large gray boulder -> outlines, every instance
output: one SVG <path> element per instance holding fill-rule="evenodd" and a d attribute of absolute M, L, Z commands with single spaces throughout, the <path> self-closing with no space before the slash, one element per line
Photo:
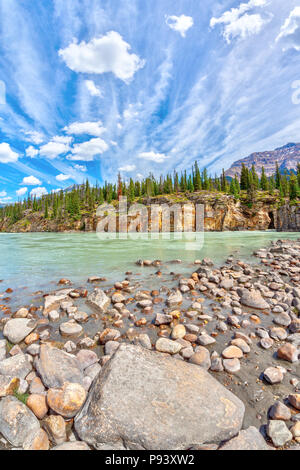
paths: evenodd
<path fill-rule="evenodd" d="M 259 431 L 254 427 L 252 426 L 247 429 L 240 432 L 238 436 L 225 443 L 219 450 L 252 450 L 250 451 L 259 450 L 274 450 L 269 446 L 268 446 L 265 440 Z"/>
<path fill-rule="evenodd" d="M 0 403 L 0 432 L 14 447 L 22 447 L 24 442 L 28 439 L 29 436 L 37 433 L 40 429 L 40 425 L 38 420 L 28 407 L 14 397 L 9 396 L 2 399 Z"/>
<path fill-rule="evenodd" d="M 93 385 L 86 403 L 76 418 L 75 427 L 80 439 L 98 449 L 104 444 L 111 445 L 122 444 L 131 449 L 167 450 L 186 449 L 205 443 L 219 443 L 237 435 L 242 426 L 245 408 L 242 402 L 200 367 L 173 359 L 160 353 L 150 351 L 138 346 L 122 344 L 111 359 L 104 367 Z"/>
<path fill-rule="evenodd" d="M 46 344 L 42 344 L 40 350 L 40 355 L 35 364 L 36 369 L 44 385 L 49 388 L 59 388 L 63 386 L 65 382 L 84 384 L 84 378 L 83 373 L 81 370 L 79 362 L 76 357 L 69 354 L 63 351 Z"/>
<path fill-rule="evenodd" d="M 99 288 L 95 288 L 93 292 L 88 295 L 87 299 L 87 303 L 96 310 L 100 312 L 100 313 L 104 313 L 108 310 L 107 309 L 110 304 L 110 300 L 104 292 L 104 291 Z"/>
<path fill-rule="evenodd" d="M 10 320 L 6 323 L 3 331 L 3 335 L 13 344 L 17 344 L 21 342 L 34 330 L 36 326 L 36 322 L 31 319 L 16 318 Z"/>
<path fill-rule="evenodd" d="M 8 358 L 0 362 L 0 374 L 4 376 L 15 377 L 21 379 L 25 379 L 32 369 L 32 365 L 28 358 L 29 356 L 23 354 L 19 354 Z"/>

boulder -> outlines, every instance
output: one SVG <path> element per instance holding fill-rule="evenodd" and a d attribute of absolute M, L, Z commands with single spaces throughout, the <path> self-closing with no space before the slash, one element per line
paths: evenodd
<path fill-rule="evenodd" d="M 87 299 L 87 303 L 96 310 L 100 312 L 100 313 L 104 313 L 107 311 L 108 307 L 110 304 L 110 300 L 104 292 L 104 291 L 99 288 L 95 288 L 93 292 L 88 295 Z"/>
<path fill-rule="evenodd" d="M 241 401 L 200 367 L 159 354 L 134 345 L 122 344 L 95 381 L 85 404 L 75 420 L 75 429 L 81 439 L 96 448 L 100 448 L 104 444 L 113 445 L 122 444 L 131 449 L 169 450 L 185 449 L 208 442 L 220 442 L 235 436 L 241 430 L 245 408 Z"/>
<path fill-rule="evenodd" d="M 5 376 L 16 377 L 20 379 L 25 379 L 27 375 L 32 371 L 32 365 L 28 359 L 28 356 L 23 354 L 18 354 L 15 356 L 13 356 L 0 362 L 0 374 Z"/>
<path fill-rule="evenodd" d="M 250 450 L 252 451 L 257 450 L 272 450 L 270 446 L 267 445 L 263 437 L 259 431 L 254 427 L 252 426 L 247 429 L 240 431 L 237 437 L 234 438 L 222 445 L 219 450 L 243 450 L 241 451 Z"/>
<path fill-rule="evenodd" d="M 30 435 L 33 436 L 40 430 L 40 426 L 39 422 L 30 409 L 16 398 L 8 396 L 2 399 L 0 403 L 0 432 L 3 436 L 6 439 L 15 447 L 22 447 Z"/>
<path fill-rule="evenodd" d="M 8 339 L 11 344 L 17 344 L 21 342 L 34 330 L 36 326 L 36 322 L 32 320 L 24 318 L 16 318 L 8 321 L 5 325 L 3 332 L 4 337 Z"/>
<path fill-rule="evenodd" d="M 83 374 L 80 368 L 80 365 L 77 359 L 73 356 L 61 350 L 52 347 L 46 344 L 41 345 L 39 360 L 37 358 L 35 365 L 44 385 L 49 388 L 61 388 L 65 382 L 67 382 L 83 384 Z"/>

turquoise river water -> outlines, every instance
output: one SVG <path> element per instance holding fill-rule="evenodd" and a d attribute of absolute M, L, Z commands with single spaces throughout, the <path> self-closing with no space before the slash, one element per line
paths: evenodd
<path fill-rule="evenodd" d="M 2 291 L 9 287 L 16 289 L 27 289 L 31 291 L 41 289 L 49 289 L 49 285 L 56 283 L 61 278 L 69 278 L 75 283 L 85 282 L 89 276 L 97 275 L 105 277 L 110 281 L 122 280 L 126 271 L 139 271 L 142 277 L 149 273 L 149 268 L 136 267 L 135 262 L 139 259 L 160 259 L 165 262 L 180 258 L 183 262 L 180 272 L 187 270 L 191 271 L 194 260 L 208 257 L 214 260 L 217 264 L 221 263 L 231 254 L 245 260 L 249 259 L 254 251 L 269 244 L 273 240 L 285 238 L 294 239 L 300 238 L 300 233 L 280 233 L 269 231 L 266 232 L 239 232 L 205 233 L 202 241 L 188 243 L 183 240 L 162 239 L 154 240 L 110 240 L 100 241 L 95 233 L 54 233 L 0 234 L 0 275 Z"/>

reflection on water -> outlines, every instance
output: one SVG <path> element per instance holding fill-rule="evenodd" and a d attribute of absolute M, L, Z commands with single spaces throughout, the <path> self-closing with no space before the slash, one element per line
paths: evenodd
<path fill-rule="evenodd" d="M 188 242 L 184 240 L 172 239 L 140 240 L 114 240 L 100 241 L 95 233 L 58 233 L 0 234 L 0 279 L 5 280 L 1 285 L 1 290 L 7 287 L 21 287 L 26 286 L 31 290 L 46 287 L 50 281 L 56 281 L 64 276 L 75 282 L 85 281 L 90 275 L 101 275 L 113 280 L 123 279 L 125 271 L 136 270 L 135 261 L 139 259 L 160 259 L 164 261 L 181 258 L 185 263 L 180 270 L 191 269 L 188 264 L 199 258 L 210 257 L 217 263 L 221 263 L 230 255 L 236 255 L 244 259 L 249 259 L 254 250 L 266 245 L 272 240 L 283 238 L 296 239 L 300 237 L 300 233 L 252 232 L 224 232 L 220 233 L 205 233 L 203 244 L 201 240 Z M 144 274 L 150 270 L 137 268 Z"/>

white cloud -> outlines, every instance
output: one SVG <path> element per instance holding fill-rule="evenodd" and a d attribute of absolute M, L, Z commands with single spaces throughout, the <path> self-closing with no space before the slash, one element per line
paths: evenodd
<path fill-rule="evenodd" d="M 13 199 L 10 197 L 3 197 L 5 198 L 0 198 L 0 204 L 6 204 Z"/>
<path fill-rule="evenodd" d="M 163 163 L 166 159 L 170 158 L 164 154 L 156 153 L 152 151 L 150 152 L 143 152 L 139 154 L 139 157 L 146 160 L 151 161 L 158 163 Z"/>
<path fill-rule="evenodd" d="M 166 23 L 171 29 L 180 33 L 182 37 L 186 37 L 186 32 L 193 26 L 194 22 L 192 17 L 188 16 L 182 14 L 181 16 L 166 16 Z"/>
<path fill-rule="evenodd" d="M 99 138 L 95 138 L 88 141 L 84 142 L 80 144 L 76 144 L 71 151 L 71 154 L 66 157 L 70 160 L 77 161 L 93 161 L 95 156 L 102 154 L 109 148 L 106 142 Z"/>
<path fill-rule="evenodd" d="M 57 143 L 67 144 L 71 144 L 73 140 L 74 139 L 70 136 L 55 136 L 50 140 Z"/>
<path fill-rule="evenodd" d="M 99 121 L 95 122 L 75 122 L 64 128 L 64 132 L 65 131 L 69 134 L 77 135 L 81 135 L 85 134 L 98 137 L 102 135 L 106 130 L 102 125 L 102 121 Z"/>
<path fill-rule="evenodd" d="M 66 181 L 67 180 L 71 178 L 71 176 L 70 175 L 60 174 L 56 176 L 56 180 L 60 182 Z"/>
<path fill-rule="evenodd" d="M 16 191 L 16 194 L 19 196 L 23 196 L 27 193 L 28 189 L 29 188 L 25 187 L 23 188 L 22 188 Z"/>
<path fill-rule="evenodd" d="M 126 120 L 132 119 L 138 117 L 139 113 L 136 109 L 136 108 L 133 104 L 129 104 L 128 108 L 123 112 L 123 118 Z"/>
<path fill-rule="evenodd" d="M 1 191 L 0 193 L 0 197 L 4 197 L 7 196 L 7 192 L 5 191 Z"/>
<path fill-rule="evenodd" d="M 24 185 L 32 185 L 30 186 L 40 185 L 42 184 L 40 180 L 37 178 L 33 176 L 27 176 L 29 177 L 24 177 L 24 178 L 21 184 Z"/>
<path fill-rule="evenodd" d="M 52 188 L 51 193 L 58 193 L 63 190 L 60 188 L 56 188 L 58 189 L 53 189 Z"/>
<path fill-rule="evenodd" d="M 281 42 L 283 46 L 283 50 L 291 49 L 293 48 L 298 51 L 300 51 L 300 6 L 293 9 L 281 28 L 280 34 L 276 37 L 276 42 Z"/>
<path fill-rule="evenodd" d="M 241 3 L 238 8 L 233 8 L 230 10 L 225 12 L 218 18 L 213 17 L 210 22 L 210 26 L 213 28 L 218 24 L 224 24 L 223 36 L 229 44 L 233 38 L 238 38 L 244 39 L 248 36 L 259 33 L 264 25 L 270 21 L 271 17 L 264 18 L 259 14 L 248 14 L 247 12 L 257 7 L 262 7 L 268 4 L 270 0 L 249 0 L 249 3 Z"/>
<path fill-rule="evenodd" d="M 30 195 L 33 197 L 36 196 L 38 198 L 44 195 L 47 195 L 48 193 L 47 189 L 43 187 L 37 187 L 39 188 L 35 188 L 31 191 Z"/>
<path fill-rule="evenodd" d="M 70 145 L 69 145 L 72 141 L 72 137 L 62 136 L 55 136 L 51 141 L 41 147 L 40 148 L 40 152 L 39 150 L 40 155 L 50 159 L 54 159 L 61 155 L 65 154 L 70 151 Z"/>
<path fill-rule="evenodd" d="M 92 39 L 89 43 L 83 41 L 79 44 L 74 42 L 66 48 L 59 51 L 59 54 L 70 69 L 76 72 L 100 74 L 111 72 L 118 78 L 126 82 L 130 81 L 138 70 L 144 66 L 145 62 L 135 54 L 129 52 L 131 48 L 129 44 L 125 42 L 120 34 L 112 30 L 104 36 Z"/>
<path fill-rule="evenodd" d="M 44 142 L 45 137 L 44 136 L 42 133 L 35 131 L 30 131 L 25 133 L 29 138 L 29 140 L 33 142 L 34 144 L 38 145 Z"/>
<path fill-rule="evenodd" d="M 76 169 L 78 171 L 83 172 L 87 172 L 87 167 L 83 165 L 76 164 L 74 165 L 74 169 Z"/>
<path fill-rule="evenodd" d="M 10 145 L 7 143 L 1 143 L 0 146 L 0 163 L 13 163 L 17 161 L 18 161 L 19 155 L 11 149 Z"/>
<path fill-rule="evenodd" d="M 92 80 L 85 80 L 85 84 L 87 89 L 89 92 L 91 96 L 98 97 L 103 97 L 103 94 L 100 88 L 96 86 L 95 82 Z"/>
<path fill-rule="evenodd" d="M 26 151 L 26 156 L 27 156 L 31 158 L 35 158 L 39 153 L 38 149 L 34 148 L 36 147 L 30 146 L 26 149 L 25 153 Z"/>
<path fill-rule="evenodd" d="M 126 165 L 124 166 L 119 168 L 119 171 L 124 172 L 131 172 L 135 170 L 136 168 L 136 166 L 134 165 Z"/>

